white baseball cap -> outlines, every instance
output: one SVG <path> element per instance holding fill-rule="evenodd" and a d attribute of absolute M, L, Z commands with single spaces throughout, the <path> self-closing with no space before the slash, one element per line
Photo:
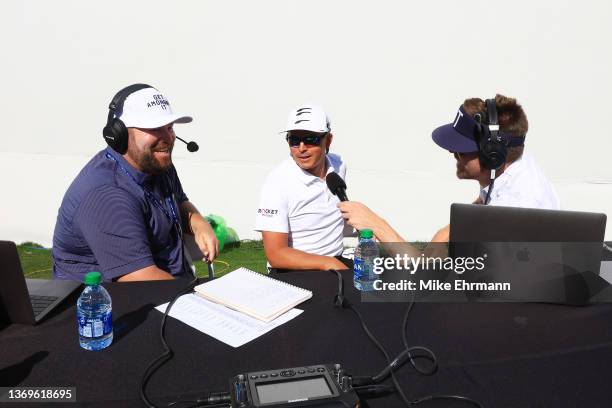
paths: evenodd
<path fill-rule="evenodd" d="M 146 129 L 155 129 L 173 123 L 188 123 L 192 121 L 192 117 L 179 115 L 173 113 L 169 101 L 156 89 L 151 87 L 147 87 L 132 93 L 124 100 L 122 111 L 118 117 L 126 127 L 134 127 Z"/>
<path fill-rule="evenodd" d="M 313 104 L 304 104 L 290 112 L 287 123 L 286 132 L 294 130 L 305 130 L 320 133 L 331 131 L 331 123 L 329 118 L 321 107 Z"/>

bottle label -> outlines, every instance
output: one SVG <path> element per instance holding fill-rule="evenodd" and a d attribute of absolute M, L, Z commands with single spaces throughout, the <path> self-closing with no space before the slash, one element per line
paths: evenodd
<path fill-rule="evenodd" d="M 109 311 L 99 316 L 89 318 L 79 312 L 77 316 L 79 334 L 84 337 L 94 338 L 109 334 L 112 330 L 112 311 Z"/>
<path fill-rule="evenodd" d="M 363 258 L 355 257 L 354 260 L 354 278 L 359 279 L 366 275 L 366 266 Z"/>

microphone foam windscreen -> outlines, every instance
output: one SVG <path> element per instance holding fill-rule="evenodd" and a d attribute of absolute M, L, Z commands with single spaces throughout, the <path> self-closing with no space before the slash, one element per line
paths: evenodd
<path fill-rule="evenodd" d="M 187 144 L 187 150 L 190 152 L 195 152 L 199 150 L 199 146 L 194 142 L 192 141 Z"/>
<path fill-rule="evenodd" d="M 326 183 L 330 191 L 335 194 L 338 190 L 339 189 L 345 189 L 345 191 L 347 187 L 346 184 L 342 178 L 336 173 L 332 172 L 333 173 L 329 173 L 326 177 Z"/>

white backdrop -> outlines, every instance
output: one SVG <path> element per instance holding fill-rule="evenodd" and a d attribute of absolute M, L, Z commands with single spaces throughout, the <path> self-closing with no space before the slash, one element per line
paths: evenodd
<path fill-rule="evenodd" d="M 286 156 L 288 148 L 279 133 L 291 108 L 308 100 L 323 105 L 331 116 L 335 138 L 332 148 L 348 161 L 348 194 L 383 214 L 406 238 L 426 240 L 448 220 L 450 202 L 472 202 L 479 190 L 476 182 L 455 180 L 453 158 L 430 141 L 432 128 L 452 120 L 456 109 L 466 97 L 491 97 L 497 92 L 519 98 L 530 120 L 527 146 L 557 188 L 564 209 L 612 213 L 612 168 L 609 164 L 611 129 L 607 124 L 612 83 L 612 56 L 609 43 L 612 36 L 612 3 L 605 1 L 433 1 L 429 2 L 316 0 L 232 1 L 107 1 L 100 3 L 61 0 L 49 1 L 4 0 L 0 20 L 2 94 L 0 105 L 3 126 L 0 147 L 1 198 L 0 203 L 0 239 L 31 240 L 50 246 L 57 210 L 67 185 L 94 153 L 104 147 L 101 133 L 110 99 L 119 88 L 134 82 L 151 83 L 167 95 L 175 110 L 195 116 L 192 124 L 176 126 L 179 136 L 200 143 L 200 152 L 191 155 L 180 145 L 175 148 L 175 162 L 188 196 L 203 212 L 219 214 L 244 238 L 257 238 L 252 230 L 260 186 L 267 172 Z"/>

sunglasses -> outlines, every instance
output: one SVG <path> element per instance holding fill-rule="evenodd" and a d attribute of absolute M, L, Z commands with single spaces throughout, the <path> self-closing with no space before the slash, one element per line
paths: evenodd
<path fill-rule="evenodd" d="M 327 134 L 326 132 L 325 134 L 311 135 L 303 136 L 293 135 L 287 134 L 286 139 L 288 143 L 291 147 L 298 147 L 303 142 L 307 146 L 319 146 L 322 140 Z"/>

